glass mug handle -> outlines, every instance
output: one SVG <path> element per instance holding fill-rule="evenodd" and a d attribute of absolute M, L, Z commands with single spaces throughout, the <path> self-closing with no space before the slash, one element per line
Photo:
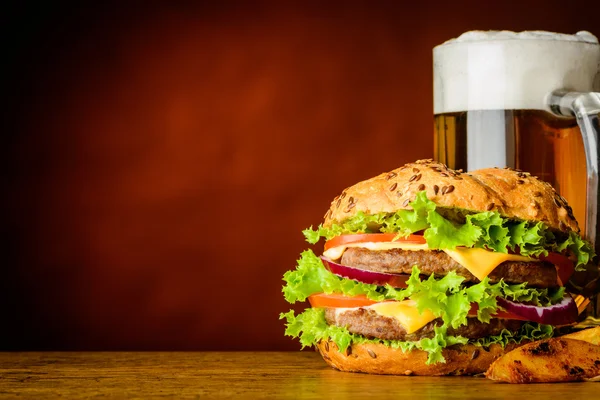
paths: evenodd
<path fill-rule="evenodd" d="M 600 150 L 600 93 L 589 93 L 571 92 L 563 90 L 551 92 L 547 102 L 552 112 L 561 116 L 575 117 L 582 134 L 586 158 L 587 182 L 586 207 L 586 237 L 594 246 L 596 254 L 600 254 L 600 215 L 598 210 L 600 193 L 599 178 Z"/>

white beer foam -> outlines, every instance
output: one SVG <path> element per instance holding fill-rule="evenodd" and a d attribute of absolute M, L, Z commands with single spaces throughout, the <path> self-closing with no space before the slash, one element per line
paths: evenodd
<path fill-rule="evenodd" d="M 557 33 L 545 31 L 525 31 L 521 32 L 505 31 L 470 31 L 465 33 L 464 33 L 457 38 L 454 38 L 447 41 L 443 44 L 449 44 L 457 42 L 466 42 L 492 40 L 525 39 L 557 40 L 564 41 L 573 41 L 599 44 L 598 39 L 591 33 L 587 31 L 580 31 L 573 35 Z"/>
<path fill-rule="evenodd" d="M 471 110 L 516 109 L 528 109 L 549 110 L 545 102 L 547 94 L 557 89 L 586 92 L 593 91 L 600 91 L 600 46 L 596 37 L 590 33 L 583 31 L 573 35 L 560 34 L 542 31 L 515 32 L 505 31 L 471 31 L 434 48 L 434 114 Z"/>

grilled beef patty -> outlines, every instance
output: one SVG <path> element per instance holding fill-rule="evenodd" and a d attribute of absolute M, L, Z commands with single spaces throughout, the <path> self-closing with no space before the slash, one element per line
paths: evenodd
<path fill-rule="evenodd" d="M 402 274 L 410 274 L 413 266 L 417 265 L 423 275 L 445 276 L 449 271 L 454 271 L 460 276 L 464 277 L 466 282 L 479 282 L 478 278 L 444 252 L 439 250 L 423 251 L 416 251 L 397 249 L 374 251 L 363 248 L 355 248 L 349 247 L 342 255 L 341 264 L 369 271 Z M 501 279 L 508 283 L 522 283 L 527 282 L 528 286 L 540 288 L 558 287 L 556 268 L 549 262 L 534 262 L 508 261 L 501 264 L 488 275 L 491 282 L 497 282 Z"/>
<path fill-rule="evenodd" d="M 418 331 L 407 334 L 405 329 L 396 319 L 379 315 L 374 310 L 359 308 L 341 312 L 337 316 L 334 308 L 326 308 L 325 317 L 328 324 L 347 328 L 352 333 L 359 334 L 369 338 L 375 338 L 391 340 L 412 341 L 417 341 L 423 338 L 430 338 L 434 336 L 434 327 L 442 324 L 442 319 L 437 319 L 430 322 Z M 471 339 L 475 339 L 499 334 L 504 329 L 512 331 L 517 331 L 523 323 L 521 320 L 491 319 L 489 324 L 483 323 L 476 318 L 468 318 L 468 324 L 455 329 L 451 327 L 448 328 L 448 335 L 459 335 Z"/>

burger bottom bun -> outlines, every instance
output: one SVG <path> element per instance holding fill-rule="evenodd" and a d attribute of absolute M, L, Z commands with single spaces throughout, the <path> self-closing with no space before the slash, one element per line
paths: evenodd
<path fill-rule="evenodd" d="M 420 350 L 413 350 L 405 353 L 400 349 L 395 349 L 383 344 L 365 343 L 352 345 L 344 352 L 340 352 L 335 342 L 322 340 L 317 345 L 317 349 L 328 364 L 332 367 L 344 372 L 358 372 L 375 374 L 436 376 L 441 375 L 471 375 L 485 372 L 493 361 L 505 353 L 523 344 L 510 344 L 503 348 L 497 344 L 493 344 L 487 349 L 472 344 L 462 345 L 457 345 L 444 349 L 442 353 L 447 362 L 426 365 L 428 356 L 427 352 Z"/>

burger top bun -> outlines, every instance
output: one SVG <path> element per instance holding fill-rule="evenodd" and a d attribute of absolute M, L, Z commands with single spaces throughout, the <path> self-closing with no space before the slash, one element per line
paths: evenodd
<path fill-rule="evenodd" d="M 558 195 L 550 185 L 524 172 L 508 169 L 489 168 L 465 173 L 460 170 L 455 171 L 442 164 L 429 159 L 407 164 L 399 168 L 358 183 L 346 189 L 332 201 L 330 208 L 325 215 L 323 224 L 326 228 L 335 222 L 342 222 L 361 211 L 366 214 L 391 213 L 401 209 L 411 209 L 409 204 L 415 197 L 418 192 L 425 190 L 428 198 L 442 208 L 471 212 L 496 211 L 505 217 L 521 220 L 541 221 L 553 229 L 565 232 L 572 231 L 579 232 L 579 228 L 571 209 L 564 198 Z"/>
<path fill-rule="evenodd" d="M 550 227 L 563 232 L 574 231 L 579 233 L 580 229 L 572 211 L 565 198 L 559 195 L 551 185 L 533 176 L 529 173 L 508 169 L 486 168 L 470 172 L 472 176 L 479 180 L 482 184 L 499 194 L 503 195 L 506 212 L 501 214 L 507 217 L 521 220 L 542 221 Z"/>

